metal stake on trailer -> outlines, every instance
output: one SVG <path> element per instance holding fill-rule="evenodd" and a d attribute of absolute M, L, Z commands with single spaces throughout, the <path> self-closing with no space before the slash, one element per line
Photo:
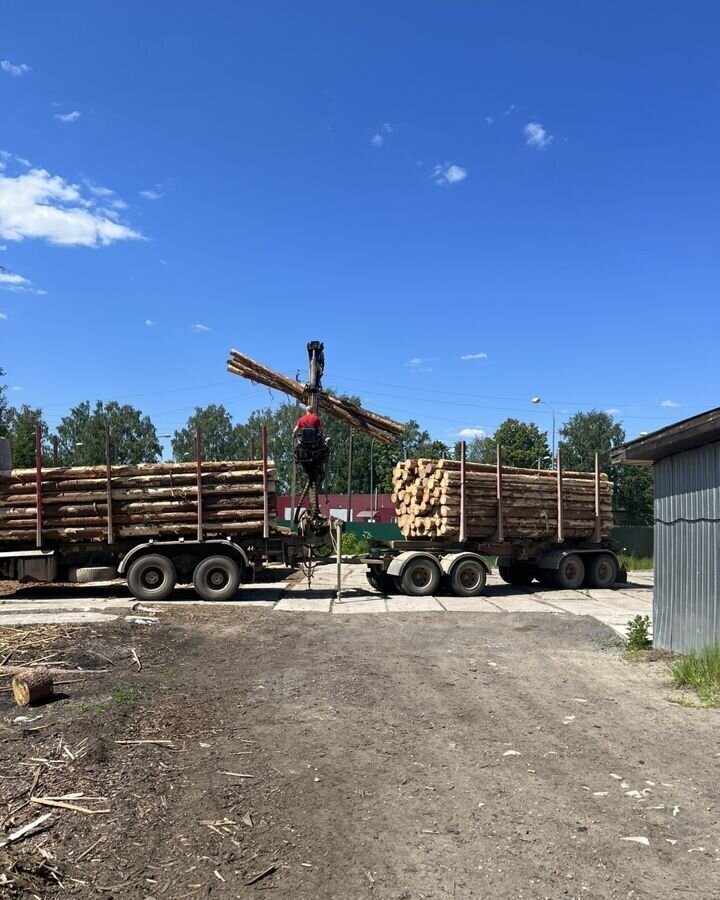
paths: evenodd
<path fill-rule="evenodd" d="M 42 525 L 42 458 L 41 429 L 40 425 L 36 425 L 35 430 L 36 481 L 36 547 L 41 548 L 43 544 Z"/>
<path fill-rule="evenodd" d="M 114 541 L 113 514 L 112 509 L 112 480 L 111 457 L 111 451 L 110 430 L 106 426 L 105 433 L 105 452 L 106 474 L 107 517 L 107 537 L 108 543 L 112 545 Z"/>
<path fill-rule="evenodd" d="M 203 541 L 203 507 L 202 484 L 202 453 L 200 428 L 196 428 L 195 445 L 196 467 L 197 503 L 197 541 Z"/>
<path fill-rule="evenodd" d="M 466 442 L 463 440 L 460 445 L 460 528 L 459 539 L 462 544 L 467 540 L 466 514 Z"/>
<path fill-rule="evenodd" d="M 337 579 L 336 600 L 341 600 L 342 576 L 342 536 L 343 530 L 342 523 L 338 522 L 336 526 L 336 542 L 337 564 Z"/>
<path fill-rule="evenodd" d="M 595 521 L 592 541 L 596 544 L 601 542 L 600 493 L 600 474 L 599 455 L 596 451 L 595 458 L 595 476 L 594 480 L 595 496 Z"/>
<path fill-rule="evenodd" d="M 561 451 L 558 447 L 557 454 L 557 460 L 556 464 L 557 476 L 557 543 L 562 543 L 564 540 L 564 527 L 563 504 L 563 473 L 561 455 Z"/>
<path fill-rule="evenodd" d="M 503 491 L 502 468 L 502 447 L 497 443 L 496 450 L 496 489 L 497 511 L 497 529 L 495 539 L 500 543 L 504 543 L 504 522 L 502 497 Z"/>
<path fill-rule="evenodd" d="M 262 459 L 263 481 L 263 537 L 266 541 L 269 537 L 269 509 L 268 486 L 268 457 L 267 434 L 267 426 L 262 426 L 261 430 L 262 444 Z"/>

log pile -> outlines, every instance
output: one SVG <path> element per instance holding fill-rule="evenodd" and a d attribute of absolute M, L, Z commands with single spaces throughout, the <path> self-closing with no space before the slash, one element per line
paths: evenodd
<path fill-rule="evenodd" d="M 411 459 L 400 463 L 394 468 L 392 500 L 396 509 L 398 525 L 404 537 L 458 539 L 460 534 L 461 480 L 460 462 L 445 460 Z M 505 540 L 550 540 L 557 532 L 557 472 L 515 468 L 502 466 L 503 531 Z M 491 465 L 466 463 L 466 530 L 468 539 L 492 541 L 498 531 L 497 468 Z M 595 477 L 593 473 L 563 472 L 563 532 L 565 538 L 591 538 L 595 525 Z M 605 538 L 613 526 L 612 503 L 612 483 L 601 473 L 600 480 L 600 533 Z"/>
<path fill-rule="evenodd" d="M 198 503 L 196 464 L 192 462 L 131 465 L 113 465 L 109 470 L 104 466 L 42 468 L 42 533 L 49 541 L 105 541 L 108 537 L 108 491 L 110 492 L 114 538 L 173 536 L 195 537 L 197 533 Z M 263 533 L 263 481 L 262 462 L 252 461 L 202 462 L 202 511 L 205 536 Z M 35 541 L 36 533 L 36 469 L 18 469 L 0 477 L 0 543 Z M 275 468 L 268 466 L 268 504 L 271 521 L 276 517 Z"/>
<path fill-rule="evenodd" d="M 357 431 L 365 433 L 383 443 L 389 444 L 398 439 L 404 431 L 403 425 L 390 419 L 349 403 L 337 397 L 323 393 L 319 395 L 319 407 L 321 412 L 338 419 L 353 427 Z M 233 349 L 227 363 L 228 371 L 255 383 L 264 385 L 284 393 L 301 402 L 306 402 L 305 385 L 272 370 Z"/>

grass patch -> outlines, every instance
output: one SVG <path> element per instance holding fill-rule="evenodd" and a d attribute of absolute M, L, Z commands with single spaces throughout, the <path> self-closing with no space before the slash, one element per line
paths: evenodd
<path fill-rule="evenodd" d="M 628 571 L 653 570 L 653 557 L 639 557 L 631 555 L 618 555 L 618 559 L 621 565 Z"/>
<path fill-rule="evenodd" d="M 114 690 L 111 698 L 114 703 L 133 703 L 137 702 L 140 696 L 139 690 L 133 687 L 125 686 L 120 686 Z"/>
<path fill-rule="evenodd" d="M 643 663 L 661 661 L 668 661 L 674 657 L 673 653 L 667 650 L 652 648 L 646 649 L 626 649 L 622 655 L 625 661 L 631 663 Z"/>
<path fill-rule="evenodd" d="M 703 706 L 717 706 L 720 693 L 720 642 L 708 646 L 699 651 L 691 651 L 676 661 L 671 668 L 671 677 L 675 687 L 694 690 Z"/>

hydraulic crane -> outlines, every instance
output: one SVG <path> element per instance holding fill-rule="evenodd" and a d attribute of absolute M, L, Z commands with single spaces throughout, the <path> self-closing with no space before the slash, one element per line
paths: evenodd
<path fill-rule="evenodd" d="M 294 460 L 306 476 L 307 482 L 295 509 L 294 520 L 305 545 L 310 548 L 327 543 L 332 523 L 328 518 L 321 515 L 319 505 L 319 496 L 330 448 L 327 439 L 321 430 L 311 427 L 301 429 L 297 436 L 294 448 Z M 309 372 L 309 379 L 304 389 L 303 396 L 309 409 L 317 416 L 322 388 L 322 378 L 324 370 L 324 344 L 318 341 L 311 341 L 307 345 Z M 307 507 L 301 514 L 301 507 L 307 499 Z"/>

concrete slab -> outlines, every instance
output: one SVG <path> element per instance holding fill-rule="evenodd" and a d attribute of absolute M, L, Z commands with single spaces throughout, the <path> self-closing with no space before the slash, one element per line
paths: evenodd
<path fill-rule="evenodd" d="M 493 596 L 488 596 L 488 602 L 493 604 L 503 611 L 508 612 L 557 612 L 558 610 L 550 607 L 544 603 L 537 595 L 533 596 L 516 596 L 503 597 Z"/>
<path fill-rule="evenodd" d="M 136 601 L 120 600 L 113 600 L 101 598 L 80 598 L 76 600 L 63 599 L 59 600 L 45 599 L 33 601 L 24 600 L 10 601 L 6 599 L 0 602 L 0 619 L 9 614 L 24 612 L 68 612 L 72 611 L 85 612 L 92 610 L 130 609 Z"/>
<path fill-rule="evenodd" d="M 314 596 L 296 597 L 286 597 L 280 600 L 274 607 L 276 611 L 299 612 L 311 612 L 326 613 L 330 612 L 331 599 L 331 595 L 326 592 L 314 591 L 308 593 Z M 316 596 L 321 593 L 324 596 Z"/>
<path fill-rule="evenodd" d="M 411 597 L 399 595 L 392 595 L 387 598 L 387 606 L 388 612 L 417 612 L 422 611 L 443 612 L 443 608 L 435 598 L 431 597 Z"/>
<path fill-rule="evenodd" d="M 373 597 L 359 598 L 335 601 L 332 606 L 332 614 L 352 614 L 361 613 L 370 614 L 387 613 L 387 605 L 385 599 L 377 596 Z"/>
<path fill-rule="evenodd" d="M 487 597 L 471 597 L 467 598 L 453 597 L 443 597 L 436 598 L 443 608 L 450 612 L 480 612 L 501 613 L 502 611 L 498 606 L 488 601 Z"/>
<path fill-rule="evenodd" d="M 0 623 L 4 626 L 27 625 L 68 624 L 88 624 L 114 621 L 119 617 L 114 614 L 104 614 L 96 612 L 51 612 L 47 613 L 37 613 L 9 614 L 3 617 Z"/>

